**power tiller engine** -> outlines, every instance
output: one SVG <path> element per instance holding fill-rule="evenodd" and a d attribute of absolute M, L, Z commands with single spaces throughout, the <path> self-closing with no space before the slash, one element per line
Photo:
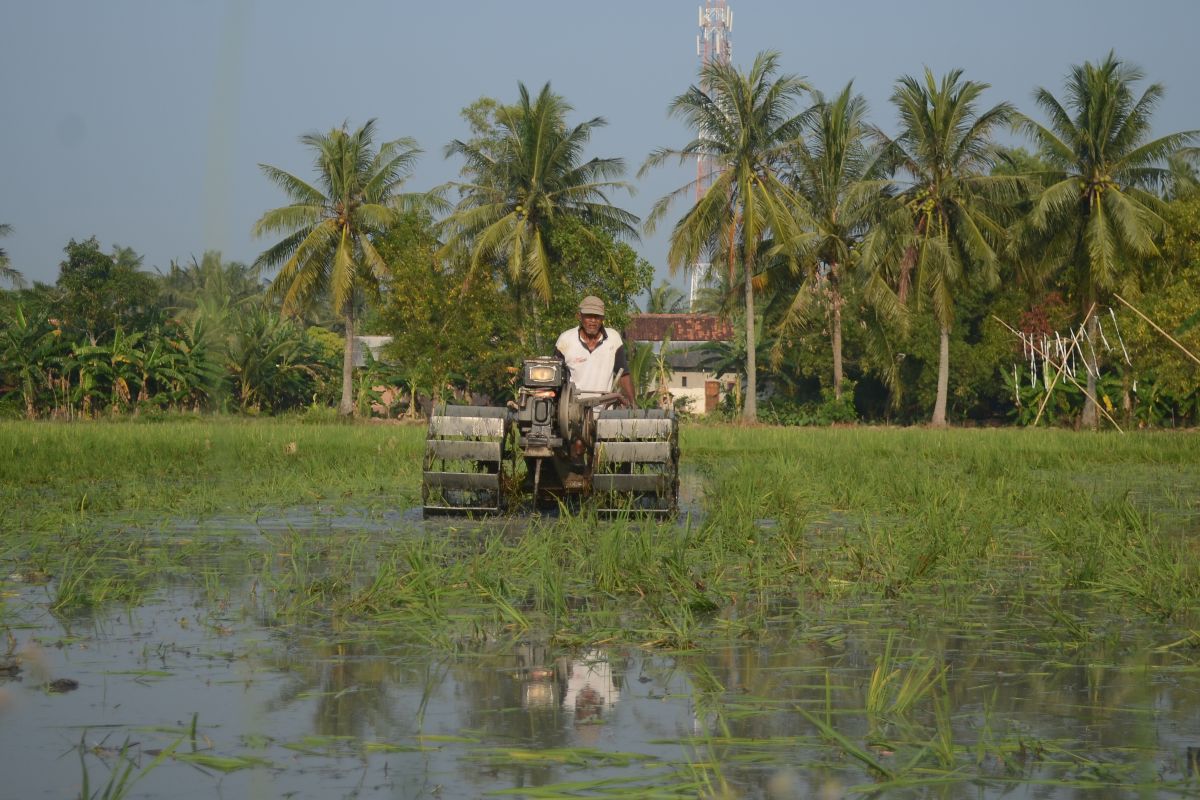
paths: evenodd
<path fill-rule="evenodd" d="M 443 405 L 430 419 L 423 466 L 422 497 L 425 513 L 495 513 L 520 507 L 531 498 L 535 509 L 549 505 L 577 506 L 584 500 L 601 512 L 622 512 L 669 516 L 678 510 L 678 424 L 673 410 L 615 408 L 622 398 L 616 393 L 581 397 L 559 358 L 540 357 L 524 360 L 518 396 L 505 407 Z"/>

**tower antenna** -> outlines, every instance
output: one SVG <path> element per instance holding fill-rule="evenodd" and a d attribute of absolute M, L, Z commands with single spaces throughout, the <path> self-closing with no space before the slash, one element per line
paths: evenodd
<path fill-rule="evenodd" d="M 705 0 L 705 5 L 699 8 L 699 22 L 700 32 L 697 36 L 696 43 L 697 56 L 700 61 L 701 69 L 713 63 L 730 64 L 732 50 L 731 33 L 733 25 L 733 12 L 726 0 Z M 698 260 L 689 267 L 689 308 L 694 310 L 698 292 L 711 279 L 711 261 Z M 696 202 L 700 200 L 712 184 L 716 166 L 714 160 L 706 154 L 701 154 L 697 157 Z M 699 135 L 704 138 L 706 132 L 700 130 Z M 710 87 L 701 85 L 707 91 Z"/>

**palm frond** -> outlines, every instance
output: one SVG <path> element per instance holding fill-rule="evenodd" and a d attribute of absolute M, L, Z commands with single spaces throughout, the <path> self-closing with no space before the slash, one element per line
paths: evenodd
<path fill-rule="evenodd" d="M 1137 97 L 1132 86 L 1143 78 L 1141 70 L 1120 60 L 1111 51 L 1103 60 L 1073 66 L 1064 84 L 1064 102 L 1045 89 L 1038 89 L 1034 98 L 1049 120 L 1048 127 L 1021 116 L 1018 125 L 1033 140 L 1041 157 L 1065 173 L 1060 179 L 1046 186 L 1032 202 L 1028 228 L 1020 234 L 1028 246 L 1052 255 L 1036 259 L 1043 263 L 1060 262 L 1074 266 L 1077 292 L 1083 302 L 1091 302 L 1116 287 L 1121 253 L 1148 255 L 1156 252 L 1154 238 L 1162 228 L 1161 200 L 1149 192 L 1163 190 L 1167 177 L 1166 165 L 1173 154 L 1195 141 L 1200 132 L 1186 131 L 1150 140 L 1151 117 L 1163 94 L 1162 86 L 1153 83 Z"/>
<path fill-rule="evenodd" d="M 303 180 L 285 171 L 273 166 L 265 164 L 259 164 L 260 170 L 298 204 L 307 205 L 319 205 L 324 202 L 325 196 L 322 192 Z"/>
<path fill-rule="evenodd" d="M 1098 292 L 1111 288 L 1114 282 L 1116 267 L 1116 257 L 1118 246 L 1103 203 L 1095 203 L 1088 217 L 1085 228 L 1088 263 L 1088 280 L 1089 298 L 1094 299 Z"/>
<path fill-rule="evenodd" d="M 1153 256 L 1159 254 L 1153 238 L 1166 226 L 1164 220 L 1132 196 L 1117 189 L 1111 189 L 1102 195 L 1101 200 L 1105 207 L 1105 212 L 1119 231 L 1119 237 L 1123 247 L 1140 256 Z"/>
<path fill-rule="evenodd" d="M 464 249 L 470 251 L 472 272 L 487 262 L 502 261 L 513 285 L 529 283 L 541 294 L 549 291 L 549 277 L 554 259 L 548 251 L 549 232 L 558 219 L 577 219 L 620 237 L 636 238 L 638 217 L 611 204 L 609 193 L 633 188 L 619 179 L 626 165 L 620 158 L 584 158 L 584 151 L 594 131 L 607 123 L 599 116 L 569 127 L 565 118 L 574 109 L 546 83 L 534 97 L 524 84 L 518 84 L 518 102 L 498 109 L 495 114 L 496 134 L 484 144 L 453 141 L 446 149 L 447 155 L 464 158 L 462 174 L 469 179 L 447 185 L 457 190 L 461 199 L 441 226 L 448 234 L 443 252 Z"/>

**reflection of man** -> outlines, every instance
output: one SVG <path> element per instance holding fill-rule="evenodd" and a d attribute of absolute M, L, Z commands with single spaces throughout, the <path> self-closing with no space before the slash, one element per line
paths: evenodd
<path fill-rule="evenodd" d="M 586 685 L 576 693 L 573 710 L 576 724 L 592 721 L 599 721 L 604 709 L 604 699 L 596 689 L 590 685 Z"/>
<path fill-rule="evenodd" d="M 618 387 L 624 405 L 633 406 L 635 394 L 632 379 L 628 372 L 628 363 L 622 339 L 618 332 L 603 325 L 605 310 L 603 302 L 597 297 L 589 295 L 582 300 L 579 307 L 579 327 L 562 332 L 556 343 L 555 352 L 566 364 L 572 381 L 582 396 L 603 394 L 612 391 L 613 376 L 621 371 Z"/>
<path fill-rule="evenodd" d="M 555 668 L 549 661 L 545 646 L 526 642 L 516 647 L 516 672 L 514 676 L 521 682 L 522 692 L 522 706 L 526 708 L 551 708 L 562 691 L 557 685 Z"/>
<path fill-rule="evenodd" d="M 616 684 L 607 655 L 601 651 L 593 650 L 584 653 L 582 657 L 571 662 L 567 674 L 566 689 L 563 698 L 564 706 L 573 716 L 576 726 L 590 727 L 586 723 L 600 722 L 620 698 L 621 693 Z"/>

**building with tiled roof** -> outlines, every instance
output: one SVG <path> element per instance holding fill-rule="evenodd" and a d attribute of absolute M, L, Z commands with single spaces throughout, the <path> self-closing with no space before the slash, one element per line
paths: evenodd
<path fill-rule="evenodd" d="M 637 342 L 661 342 L 668 338 L 673 342 L 698 342 L 729 341 L 733 339 L 733 329 L 729 321 L 714 315 L 702 314 L 634 314 L 625 332 L 625 339 Z"/>
<path fill-rule="evenodd" d="M 624 339 L 637 345 L 650 345 L 656 352 L 668 340 L 667 361 L 672 371 L 668 388 L 673 398 L 689 398 L 691 410 L 697 413 L 707 413 L 714 410 L 723 395 L 731 389 L 736 376 L 731 374 L 717 376 L 709 370 L 706 363 L 712 358 L 701 346 L 706 343 L 731 341 L 735 338 L 733 328 L 729 321 L 714 315 L 702 314 L 634 314 L 624 333 Z"/>

